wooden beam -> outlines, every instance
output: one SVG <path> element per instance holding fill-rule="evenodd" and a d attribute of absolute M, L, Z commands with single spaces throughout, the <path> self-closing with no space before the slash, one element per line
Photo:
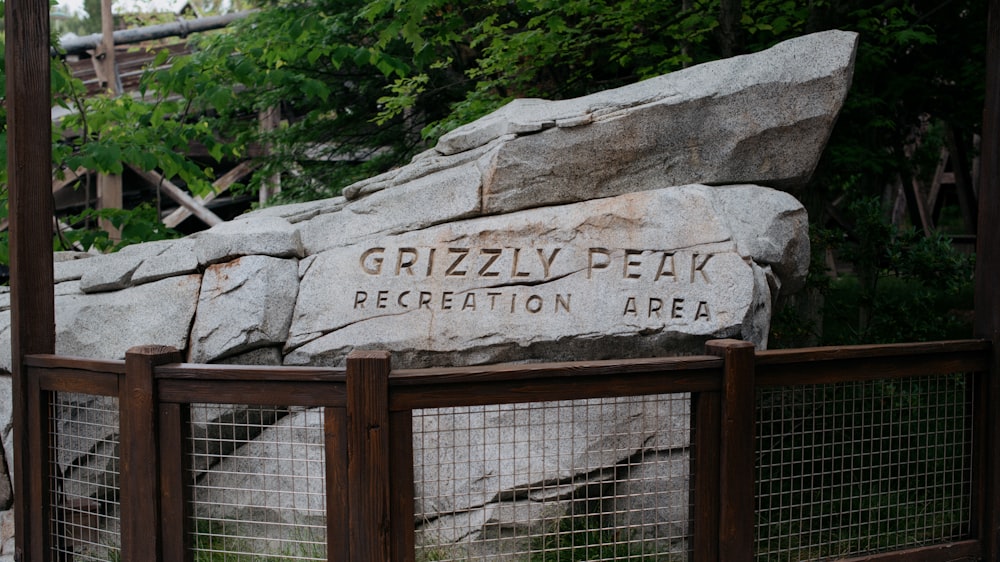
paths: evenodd
<path fill-rule="evenodd" d="M 203 206 L 214 199 L 220 194 L 226 191 L 235 183 L 254 170 L 258 165 L 249 161 L 244 161 L 222 176 L 217 179 L 213 184 L 213 191 L 203 197 L 194 197 L 194 201 Z M 191 215 L 192 211 L 182 206 L 166 216 L 163 220 L 163 224 L 170 228 L 174 228 Z"/>
<path fill-rule="evenodd" d="M 266 136 L 279 128 L 281 119 L 280 107 L 273 106 L 260 112 L 258 116 L 259 129 L 262 134 Z M 280 174 L 273 174 L 264 180 L 261 185 L 259 192 L 259 202 L 261 206 L 266 205 L 269 199 L 281 192 L 281 178 Z M 268 142 L 264 147 L 265 153 L 270 154 L 272 150 L 272 143 Z"/>
<path fill-rule="evenodd" d="M 984 547 L 983 556 L 985 560 L 997 560 L 1000 556 L 1000 300 L 998 296 L 997 281 L 1000 277 L 1000 0 L 989 0 L 989 13 L 986 42 L 986 81 L 980 165 L 980 178 L 975 289 L 975 335 L 993 341 L 992 366 L 988 378 L 981 389 L 988 397 L 987 421 L 985 425 L 984 470 L 980 477 L 984 479 L 984 510 L 979 532 Z"/>
<path fill-rule="evenodd" d="M 27 371 L 24 361 L 26 355 L 55 352 L 52 242 L 53 199 L 51 192 L 51 105 L 49 43 L 49 2 L 41 0 L 6 0 L 5 14 L 8 187 L 10 227 L 9 250 L 11 269 L 11 334 L 14 447 L 14 466 L 9 467 L 14 476 L 15 516 L 15 560 L 26 560 L 29 537 L 43 530 L 33 529 L 30 515 L 44 508 L 30 503 L 32 486 L 44 486 L 39 480 L 45 475 L 32 474 L 29 437 L 30 418 L 26 407 Z"/>
<path fill-rule="evenodd" d="M 122 176 L 118 174 L 99 174 L 97 181 L 98 200 L 97 205 L 97 209 L 120 209 L 123 207 L 122 184 Z M 99 227 L 108 233 L 110 240 L 117 242 L 121 240 L 121 233 L 113 224 L 109 219 L 99 219 Z"/>
<path fill-rule="evenodd" d="M 115 96 L 120 95 L 122 91 L 115 61 L 114 20 L 111 0 L 101 0 L 101 14 L 102 36 L 101 42 L 96 51 L 94 59 L 99 79 L 103 82 L 102 86 L 110 93 Z"/>
<path fill-rule="evenodd" d="M 182 189 L 174 184 L 156 171 L 146 171 L 131 165 L 127 166 L 146 180 L 155 185 L 176 202 L 196 216 L 206 224 L 212 226 L 222 223 L 224 221 Z"/>

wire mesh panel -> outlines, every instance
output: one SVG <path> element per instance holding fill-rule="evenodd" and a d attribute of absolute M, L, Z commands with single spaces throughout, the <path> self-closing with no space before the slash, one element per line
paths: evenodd
<path fill-rule="evenodd" d="M 50 414 L 50 426 L 54 432 L 49 441 L 50 445 L 51 535 L 53 559 L 92 560 L 104 562 L 118 559 L 120 555 L 119 482 L 119 431 L 117 398 L 81 394 L 55 393 Z"/>
<path fill-rule="evenodd" d="M 323 428 L 323 410 L 266 406 L 192 405 L 191 451 L 192 499 L 191 543 L 195 551 L 195 559 L 216 562 L 248 562 L 304 560 L 326 560 L 325 470 Z"/>
<path fill-rule="evenodd" d="M 816 560 L 874 553 L 970 538 L 973 503 L 971 496 L 972 411 L 971 380 L 960 374 L 909 379 L 761 389 L 758 396 L 757 458 L 757 507 L 756 550 L 758 559 L 780 561 Z"/>
<path fill-rule="evenodd" d="M 415 497 L 417 536 L 417 560 L 514 560 L 537 561 L 604 560 L 688 560 L 690 515 L 689 483 L 690 397 L 672 395 L 414 410 Z"/>

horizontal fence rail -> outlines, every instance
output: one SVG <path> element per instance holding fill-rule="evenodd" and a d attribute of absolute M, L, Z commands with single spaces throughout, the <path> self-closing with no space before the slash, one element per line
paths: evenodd
<path fill-rule="evenodd" d="M 172 349 L 149 346 L 131 350 L 125 361 L 104 361 L 44 355 L 27 356 L 33 498 L 29 560 L 166 560 L 175 561 L 326 560 L 797 560 L 828 559 L 945 561 L 982 558 L 984 512 L 984 452 L 991 408 L 984 398 L 992 346 L 982 340 L 755 352 L 749 343 L 726 340 L 709 343 L 704 356 L 559 363 L 392 370 L 388 352 L 353 353 L 346 369 L 183 364 Z"/>

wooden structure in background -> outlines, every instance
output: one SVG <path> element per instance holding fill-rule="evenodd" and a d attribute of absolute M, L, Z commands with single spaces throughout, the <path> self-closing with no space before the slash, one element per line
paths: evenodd
<path fill-rule="evenodd" d="M 190 33 L 219 29 L 246 16 L 250 12 L 244 12 L 154 25 L 138 28 L 113 31 L 110 7 L 102 4 L 102 34 L 67 39 L 60 44 L 65 51 L 60 53 L 73 76 L 84 83 L 87 97 L 102 95 L 127 95 L 138 96 L 140 79 L 145 72 L 168 67 L 172 58 L 191 54 L 186 36 Z M 56 196 L 55 212 L 59 215 L 84 207 L 109 208 L 124 208 L 130 200 L 160 201 L 157 192 L 166 195 L 164 225 L 174 229 L 188 217 L 195 216 L 203 227 L 187 225 L 185 232 L 213 226 L 223 220 L 208 205 L 254 169 L 252 161 L 215 163 L 203 147 L 192 145 L 187 153 L 190 158 L 220 168 L 225 173 L 213 183 L 213 192 L 204 197 L 193 196 L 186 190 L 159 176 L 155 171 L 147 172 L 130 167 L 125 175 L 96 174 L 88 170 L 78 170 L 66 174 L 66 179 L 53 178 L 53 192 Z M 162 67 L 152 68 L 157 56 L 165 49 L 171 57 Z M 109 232 L 113 241 L 118 239 L 117 232 L 107 220 L 101 220 L 101 228 Z M 250 200 L 248 196 L 239 198 L 236 213 L 249 207 Z M 227 207 L 232 202 L 228 200 L 219 203 Z M 58 119 L 61 112 L 56 110 L 53 119 Z M 177 204 L 177 209 L 170 211 L 171 204 Z M 96 198 L 91 192 L 96 183 Z"/>

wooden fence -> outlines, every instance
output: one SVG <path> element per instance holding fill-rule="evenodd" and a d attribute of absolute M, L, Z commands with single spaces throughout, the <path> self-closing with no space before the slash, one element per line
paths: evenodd
<path fill-rule="evenodd" d="M 997 476 L 987 471 L 989 425 L 997 423 L 987 402 L 991 343 L 982 340 L 755 352 L 751 344 L 730 340 L 708 342 L 705 356 L 406 370 L 392 370 L 390 353 L 373 351 L 352 353 L 345 369 L 231 366 L 182 364 L 176 350 L 155 346 L 133 348 L 123 362 L 40 355 L 26 356 L 30 452 L 29 505 L 43 507 L 30 513 L 27 559 L 41 561 L 72 558 L 58 550 L 52 490 L 53 420 L 54 396 L 62 392 L 117 397 L 120 438 L 120 559 L 131 561 L 192 561 L 188 447 L 190 403 L 277 404 L 324 408 L 327 548 L 328 560 L 415 560 L 413 413 L 416 409 L 679 393 L 691 393 L 691 485 L 690 558 L 697 561 L 740 561 L 753 559 L 755 534 L 755 413 L 758 389 L 877 380 L 900 380 L 918 376 L 965 376 L 970 390 L 972 450 L 966 458 L 972 486 L 963 492 L 973 499 L 966 536 L 938 544 L 921 545 L 856 558 L 871 561 L 942 561 L 992 559 L 984 526 L 990 519 L 986 492 Z"/>

